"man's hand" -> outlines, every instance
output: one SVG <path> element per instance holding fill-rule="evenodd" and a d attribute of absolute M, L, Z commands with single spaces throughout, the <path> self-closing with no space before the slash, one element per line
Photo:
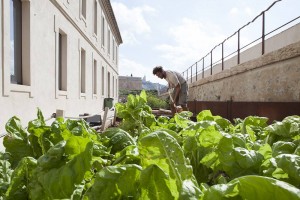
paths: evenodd
<path fill-rule="evenodd" d="M 173 101 L 173 105 L 176 110 L 177 106 L 176 105 Z"/>

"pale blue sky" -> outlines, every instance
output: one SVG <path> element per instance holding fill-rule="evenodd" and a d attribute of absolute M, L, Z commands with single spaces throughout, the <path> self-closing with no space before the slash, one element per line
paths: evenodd
<path fill-rule="evenodd" d="M 157 65 L 161 65 L 166 69 L 174 70 L 182 72 L 209 52 L 213 47 L 221 42 L 270 6 L 275 0 L 167 0 L 111 0 L 111 2 L 119 27 L 124 43 L 120 46 L 119 59 L 119 73 L 124 76 L 131 75 L 138 77 L 146 76 L 146 79 L 155 82 L 166 84 L 165 80 L 161 80 L 151 74 L 153 67 Z M 266 15 L 266 33 L 275 28 L 300 15 L 300 0 L 282 0 L 275 5 Z M 243 32 L 242 44 L 260 37 L 261 25 L 261 20 L 253 24 L 251 30 Z"/>

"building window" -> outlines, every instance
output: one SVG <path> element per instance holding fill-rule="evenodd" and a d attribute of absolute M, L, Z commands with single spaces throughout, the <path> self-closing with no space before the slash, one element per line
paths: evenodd
<path fill-rule="evenodd" d="M 110 54 L 110 31 L 108 28 L 107 35 L 107 42 L 108 54 Z"/>
<path fill-rule="evenodd" d="M 101 43 L 104 48 L 105 42 L 104 43 L 105 38 L 105 21 L 104 16 L 102 16 L 101 25 Z"/>
<path fill-rule="evenodd" d="M 97 62 L 98 61 L 94 60 L 93 73 L 93 94 L 97 94 L 97 76 L 98 78 L 97 73 Z"/>
<path fill-rule="evenodd" d="M 85 79 L 86 75 L 86 52 L 85 50 L 81 48 L 81 74 L 80 79 L 81 77 L 81 93 L 85 93 L 86 91 L 86 77 Z"/>
<path fill-rule="evenodd" d="M 104 97 L 104 86 L 105 74 L 104 76 L 105 72 L 104 67 L 102 67 L 102 86 L 101 91 L 102 89 L 102 94 Z"/>
<path fill-rule="evenodd" d="M 86 0 L 81 0 L 81 12 L 82 16 L 86 19 Z"/>
<path fill-rule="evenodd" d="M 94 4 L 94 32 L 96 36 L 97 34 L 97 0 L 96 0 Z"/>
<path fill-rule="evenodd" d="M 10 71 L 11 83 L 18 84 L 23 84 L 22 63 L 22 2 L 19 0 L 11 0 L 10 3 L 10 38 L 11 50 Z"/>
<path fill-rule="evenodd" d="M 116 84 L 115 97 L 117 97 L 118 85 L 118 79 L 116 77 Z"/>
<path fill-rule="evenodd" d="M 107 94 L 109 98 L 110 96 L 110 72 L 108 72 L 107 75 L 107 90 L 108 94 Z"/>
<path fill-rule="evenodd" d="M 115 60 L 115 40 L 113 38 L 113 43 L 112 50 L 113 52 L 112 51 L 113 55 L 113 60 Z"/>
<path fill-rule="evenodd" d="M 58 45 L 58 89 L 62 91 L 67 91 L 67 35 L 61 31 L 59 32 Z"/>
<path fill-rule="evenodd" d="M 117 44 L 115 50 L 116 48 L 116 64 L 118 64 L 118 47 Z"/>
<path fill-rule="evenodd" d="M 115 86 L 114 87 L 115 82 L 114 75 L 112 78 L 112 96 L 114 96 Z"/>

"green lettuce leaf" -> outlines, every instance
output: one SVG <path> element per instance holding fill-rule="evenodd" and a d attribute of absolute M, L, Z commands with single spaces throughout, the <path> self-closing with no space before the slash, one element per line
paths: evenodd
<path fill-rule="evenodd" d="M 35 159 L 31 157 L 24 157 L 18 164 L 18 165 L 13 172 L 11 178 L 11 182 L 8 189 L 7 190 L 5 196 L 6 199 L 19 200 L 24 199 L 28 199 L 28 183 L 31 178 L 33 171 L 36 167 L 37 163 Z"/>
<path fill-rule="evenodd" d="M 200 132 L 199 138 L 199 142 L 201 146 L 206 147 L 212 147 L 217 146 L 217 144 L 221 141 L 219 140 L 223 137 L 221 133 L 217 130 L 215 126 L 211 126 L 204 129 Z"/>
<path fill-rule="evenodd" d="M 241 200 L 245 199 L 250 200 L 264 199 L 281 200 L 285 199 L 292 200 L 299 200 L 300 196 L 300 190 L 297 188 L 289 184 L 282 181 L 279 181 L 275 179 L 267 177 L 257 176 L 249 175 L 251 176 L 245 176 L 237 178 L 233 180 L 226 184 L 220 184 L 212 186 L 208 190 L 204 191 L 204 195 L 202 196 L 201 200 L 221 200 L 232 199 Z"/>
<path fill-rule="evenodd" d="M 18 164 L 19 161 L 24 157 L 31 156 L 29 157 L 34 157 L 34 154 L 28 139 L 28 134 L 24 128 L 23 128 L 20 120 L 16 117 L 12 117 L 12 118 L 8 120 L 5 127 L 8 134 L 4 137 L 3 142 L 4 148 L 5 146 L 5 151 L 11 155 L 10 158 L 9 162 L 11 163 L 12 168 L 15 168 Z"/>
<path fill-rule="evenodd" d="M 0 152 L 0 200 L 2 196 L 3 199 L 4 197 L 4 195 L 7 190 L 9 186 L 11 181 L 11 177 L 13 170 L 11 168 L 11 164 L 9 163 L 7 157 L 6 159 L 7 154 L 3 153 Z"/>
<path fill-rule="evenodd" d="M 300 116 L 290 116 L 285 118 L 280 122 L 276 122 L 273 124 L 268 126 L 266 129 L 272 134 L 283 137 L 284 138 L 292 138 L 292 137 L 300 134 Z"/>
<path fill-rule="evenodd" d="M 202 111 L 196 116 L 197 122 L 204 121 L 214 121 L 214 117 L 211 112 L 210 110 L 204 110 Z"/>
<path fill-rule="evenodd" d="M 248 134 L 251 141 L 256 141 L 257 137 L 256 133 L 257 134 L 267 126 L 267 124 L 268 118 L 255 116 L 249 116 L 245 118 L 242 123 L 242 128 L 241 133 L 244 134 Z"/>
<path fill-rule="evenodd" d="M 141 165 L 144 169 L 151 165 L 156 165 L 162 169 L 165 173 L 169 175 L 170 190 L 175 198 L 179 198 L 180 192 L 183 188 L 183 182 L 186 180 L 192 180 L 192 183 L 197 185 L 192 173 L 192 168 L 187 161 L 184 156 L 183 151 L 177 142 L 176 139 L 164 131 L 156 131 L 147 135 L 140 139 L 138 144 L 139 150 L 141 157 Z M 196 196 L 196 193 L 191 196 Z"/>
<path fill-rule="evenodd" d="M 292 177 L 293 183 L 295 183 L 299 188 L 300 184 L 300 156 L 291 154 L 283 154 L 276 156 L 275 159 L 277 163 L 277 166 L 283 170 L 284 172 L 288 174 L 291 179 Z"/>
<path fill-rule="evenodd" d="M 192 117 L 193 113 L 188 111 L 182 111 L 184 112 L 176 113 L 174 117 L 175 123 L 181 127 L 182 128 L 186 128 L 190 125 L 194 123 L 190 120 L 190 117 Z"/>
<path fill-rule="evenodd" d="M 95 180 L 93 186 L 88 190 L 84 196 L 90 200 L 107 199 L 137 199 L 140 193 L 140 185 L 139 178 L 140 180 L 141 167 L 137 165 L 133 165 L 129 165 L 115 166 L 109 166 L 103 169 L 96 174 Z"/>
<path fill-rule="evenodd" d="M 107 138 L 107 141 L 102 144 L 106 145 L 104 146 L 111 147 L 111 153 L 114 154 L 119 151 L 123 150 L 126 147 L 132 145 L 136 145 L 136 144 L 134 140 L 129 133 L 119 128 L 110 128 L 101 134 L 102 139 L 103 138 Z"/>
<path fill-rule="evenodd" d="M 273 157 L 276 157 L 277 155 L 284 154 L 291 154 L 295 151 L 297 146 L 293 142 L 289 142 L 279 141 L 275 143 L 274 142 L 272 146 L 272 150 L 273 154 L 272 152 Z"/>
<path fill-rule="evenodd" d="M 67 142 L 63 141 L 51 148 L 49 150 L 45 155 L 38 160 L 38 166 L 35 171 L 33 177 L 30 182 L 30 199 L 57 199 L 70 198 L 74 192 L 77 192 L 77 186 L 81 184 L 84 180 L 85 174 L 88 173 L 91 168 L 92 158 L 92 152 L 93 144 L 88 138 L 84 138 L 80 136 L 72 136 Z"/>
<path fill-rule="evenodd" d="M 146 169 L 142 170 L 140 179 L 141 185 L 141 199 L 161 200 L 176 199 L 174 198 L 176 197 L 171 194 L 175 192 L 170 190 L 175 189 L 168 186 L 170 186 L 170 182 L 169 177 L 161 168 L 156 165 L 149 165 Z"/>

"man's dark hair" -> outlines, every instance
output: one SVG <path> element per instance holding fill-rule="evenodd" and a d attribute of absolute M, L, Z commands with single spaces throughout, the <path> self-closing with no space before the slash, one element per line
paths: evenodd
<path fill-rule="evenodd" d="M 155 67 L 154 67 L 153 71 L 153 75 L 156 75 L 157 72 L 162 72 L 163 70 L 162 66 L 157 66 Z"/>

